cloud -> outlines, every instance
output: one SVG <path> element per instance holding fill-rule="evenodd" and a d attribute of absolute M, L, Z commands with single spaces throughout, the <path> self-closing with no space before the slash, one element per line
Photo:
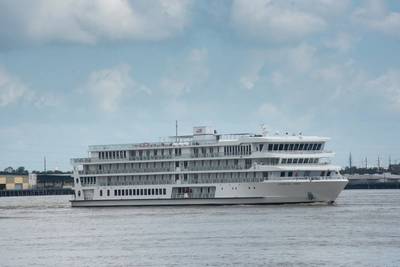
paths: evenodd
<path fill-rule="evenodd" d="M 390 105 L 394 110 L 400 111 L 400 69 L 392 69 L 394 70 L 389 70 L 380 76 L 370 80 L 366 84 L 366 88 L 372 92 L 376 95 L 384 97 Z"/>
<path fill-rule="evenodd" d="M 259 122 L 265 123 L 272 127 L 266 130 L 291 131 L 302 131 L 307 129 L 310 125 L 314 117 L 314 113 L 310 113 L 305 111 L 304 109 L 300 110 L 290 110 L 283 108 L 281 108 L 269 102 L 264 102 L 257 107 L 253 113 L 253 116 L 259 120 Z"/>
<path fill-rule="evenodd" d="M 0 66 L 0 107 L 4 107 L 13 104 L 27 96 L 30 90 L 28 88 L 23 82 L 21 82 L 19 78 L 11 74 L 7 70 Z"/>
<path fill-rule="evenodd" d="M 338 50 L 340 52 L 347 52 L 351 49 L 352 49 L 354 45 L 358 40 L 359 42 L 359 38 L 353 34 L 352 34 L 345 32 L 338 32 L 334 37 L 330 39 L 325 41 L 324 43 L 327 48 L 330 48 Z"/>
<path fill-rule="evenodd" d="M 400 12 L 390 12 L 385 5 L 384 1 L 378 0 L 368 1 L 365 5 L 355 10 L 352 16 L 353 20 L 357 23 L 368 28 L 369 30 L 380 32 L 392 37 L 400 38 Z"/>
<path fill-rule="evenodd" d="M 204 48 L 193 48 L 183 58 L 167 68 L 169 71 L 161 78 L 160 82 L 160 86 L 163 92 L 168 96 L 174 98 L 180 97 L 190 92 L 194 88 L 196 88 L 208 80 L 209 75 L 208 62 L 208 50 Z"/>
<path fill-rule="evenodd" d="M 18 41 L 28 43 L 46 43 L 57 42 L 68 43 L 91 44 L 103 41 L 134 40 L 155 41 L 170 38 L 183 31 L 189 22 L 189 8 L 192 3 L 188 0 L 173 0 L 169 1 L 163 0 L 152 1 L 134 0 L 115 0 L 111 1 L 105 0 L 82 1 L 76 0 L 54 1 L 50 0 L 38 0 L 21 2 L 3 1 L 0 5 L 0 32 L 4 36 L 3 43 Z"/>
<path fill-rule="evenodd" d="M 116 111 L 124 97 L 141 92 L 148 94 L 152 93 L 150 89 L 147 86 L 139 84 L 133 80 L 130 73 L 131 69 L 129 65 L 122 64 L 113 68 L 94 71 L 90 74 L 84 88 L 94 99 L 98 105 L 103 111 L 110 112 Z"/>
<path fill-rule="evenodd" d="M 50 107 L 59 105 L 61 102 L 61 97 L 55 94 L 47 92 L 37 92 L 28 87 L 20 78 L 6 70 L 4 67 L 0 66 L 0 108 L 4 107 L 18 103 L 27 103 L 32 105 L 37 108 Z"/>
<path fill-rule="evenodd" d="M 289 49 L 287 54 L 289 66 L 293 69 L 298 72 L 306 72 L 312 69 L 316 63 L 316 58 L 315 53 L 316 55 L 317 50 L 315 47 L 305 43 L 303 43 L 293 48 Z"/>
<path fill-rule="evenodd" d="M 254 88 L 257 83 L 260 79 L 260 73 L 264 65 L 264 60 L 260 61 L 257 60 L 254 64 L 252 64 L 245 74 L 240 77 L 239 81 L 244 88 L 248 90 L 250 90 Z"/>
<path fill-rule="evenodd" d="M 307 12 L 293 6 L 287 5 L 282 1 L 262 0 L 246 1 L 248 0 L 235 0 L 232 5 L 231 18 L 233 26 L 243 35 L 251 38 L 274 42 L 282 42 L 300 39 L 315 33 L 321 32 L 326 26 L 326 22 L 319 16 L 310 12 Z"/>

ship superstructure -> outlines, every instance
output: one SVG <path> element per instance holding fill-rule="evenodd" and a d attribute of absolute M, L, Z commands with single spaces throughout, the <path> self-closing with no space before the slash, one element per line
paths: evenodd
<path fill-rule="evenodd" d="M 232 134 L 218 134 L 214 129 L 207 127 L 194 127 L 193 135 L 169 137 L 162 141 L 149 143 L 89 146 L 89 157 L 72 159 L 74 170 L 74 185 L 75 195 L 71 206 L 108 206 L 141 205 L 253 204 L 324 202 L 333 203 L 348 181 L 338 173 L 339 167 L 330 164 L 330 158 L 334 156 L 333 152 L 325 150 L 325 145 L 329 138 L 312 136 L 282 134 L 252 134 L 248 133 Z"/>

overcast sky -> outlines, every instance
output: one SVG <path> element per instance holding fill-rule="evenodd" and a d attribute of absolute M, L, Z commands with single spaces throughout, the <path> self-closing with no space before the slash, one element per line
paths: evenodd
<path fill-rule="evenodd" d="M 0 169 L 10 166 L 25 166 L 31 170 L 43 170 L 43 157 L 46 156 L 48 169 L 70 170 L 69 158 L 87 156 L 87 146 L 93 144 L 126 143 L 158 140 L 162 136 L 175 135 L 175 119 L 179 120 L 181 134 L 190 134 L 194 125 L 212 125 L 222 133 L 237 132 L 259 132 L 263 122 L 271 132 L 300 132 L 331 137 L 329 148 L 337 152 L 335 162 L 344 166 L 351 151 L 354 163 L 358 165 L 365 156 L 371 165 L 376 165 L 378 154 L 385 166 L 390 154 L 393 161 L 400 160 L 400 1 L 348 1 L 344 0 L 276 1 L 270 0 L 204 1 L 62 0 L 0 0 Z"/>

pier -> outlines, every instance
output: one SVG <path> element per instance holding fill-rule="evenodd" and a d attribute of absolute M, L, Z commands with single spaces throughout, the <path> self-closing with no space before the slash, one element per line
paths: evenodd
<path fill-rule="evenodd" d="M 345 189 L 400 189 L 400 175 L 398 175 L 387 173 L 381 174 L 362 174 L 344 175 L 349 181 Z"/>
<path fill-rule="evenodd" d="M 0 190 L 0 197 L 7 197 L 26 196 L 33 196 L 54 195 L 72 195 L 74 191 L 70 188 L 48 188 L 46 189 L 35 189 L 15 190 Z"/>

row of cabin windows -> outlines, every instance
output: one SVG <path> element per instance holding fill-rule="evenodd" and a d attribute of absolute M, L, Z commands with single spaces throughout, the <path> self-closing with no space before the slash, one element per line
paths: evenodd
<path fill-rule="evenodd" d="M 250 155 L 251 153 L 251 145 L 249 144 L 245 145 L 233 146 L 224 146 L 224 155 L 229 155 L 227 156 L 234 155 Z"/>
<path fill-rule="evenodd" d="M 281 161 L 282 164 L 313 164 L 318 163 L 318 158 L 287 158 L 289 159 L 283 158 Z"/>
<path fill-rule="evenodd" d="M 85 172 L 88 173 L 97 169 L 98 171 L 122 170 L 127 171 L 134 170 L 138 171 L 142 170 L 145 171 L 149 171 L 148 169 L 170 168 L 168 170 L 174 170 L 173 167 L 182 167 L 185 169 L 192 167 L 203 167 L 220 166 L 233 167 L 239 165 L 239 159 L 234 159 L 232 160 L 213 160 L 191 161 L 192 162 L 186 161 L 164 162 L 154 162 L 138 163 L 104 164 L 94 165 L 90 169 L 88 165 L 85 166 Z M 251 164 L 251 160 L 248 160 L 246 166 L 249 165 L 248 168 Z M 269 160 L 275 160 L 273 159 L 266 159 Z"/>
<path fill-rule="evenodd" d="M 114 196 L 133 196 L 152 195 L 166 195 L 166 189 L 164 188 L 152 188 L 150 189 L 115 189 L 114 192 Z M 100 190 L 100 196 L 102 196 L 102 190 Z M 109 196 L 109 190 L 107 190 L 107 196 Z"/>
<path fill-rule="evenodd" d="M 172 156 L 173 154 L 177 156 L 179 156 L 183 153 L 182 152 L 181 148 L 176 148 L 174 149 L 170 148 L 168 149 L 159 149 L 139 150 L 134 150 L 130 151 L 130 156 L 134 158 L 138 157 L 140 158 L 144 157 L 149 158 L 153 156 Z"/>
<path fill-rule="evenodd" d="M 174 151 L 174 155 L 178 156 L 182 155 L 182 151 L 181 148 L 177 148 L 173 149 L 166 149 L 156 150 L 158 149 L 150 150 L 135 150 L 129 151 L 129 156 L 132 158 L 149 158 L 153 156 L 172 156 Z M 126 159 L 127 157 L 127 151 L 101 151 L 103 152 L 99 152 L 99 158 L 102 159 Z"/>
<path fill-rule="evenodd" d="M 126 151 L 101 151 L 103 152 L 99 152 L 99 158 L 102 159 L 125 159 L 127 158 L 127 154 Z"/>
<path fill-rule="evenodd" d="M 96 184 L 96 177 L 81 177 L 80 180 L 81 184 Z"/>
<path fill-rule="evenodd" d="M 298 177 L 297 172 L 290 171 L 286 172 L 284 171 L 280 173 L 280 177 L 294 177 L 292 176 Z M 320 176 L 322 177 L 327 176 L 331 176 L 331 172 L 332 174 L 335 172 L 327 171 L 321 171 L 319 175 Z M 310 172 L 308 171 L 307 170 L 304 174 L 305 177 L 310 176 Z"/>
<path fill-rule="evenodd" d="M 268 144 L 268 151 L 304 151 L 321 150 L 322 146 L 322 143 L 286 143 L 284 144 Z M 261 152 L 262 148 L 262 146 L 260 149 Z"/>
<path fill-rule="evenodd" d="M 209 154 L 214 154 L 219 152 L 219 148 L 217 147 L 202 147 L 200 148 L 193 148 L 193 153 L 195 156 L 199 156 L 201 154 L 203 156 L 207 156 Z"/>

